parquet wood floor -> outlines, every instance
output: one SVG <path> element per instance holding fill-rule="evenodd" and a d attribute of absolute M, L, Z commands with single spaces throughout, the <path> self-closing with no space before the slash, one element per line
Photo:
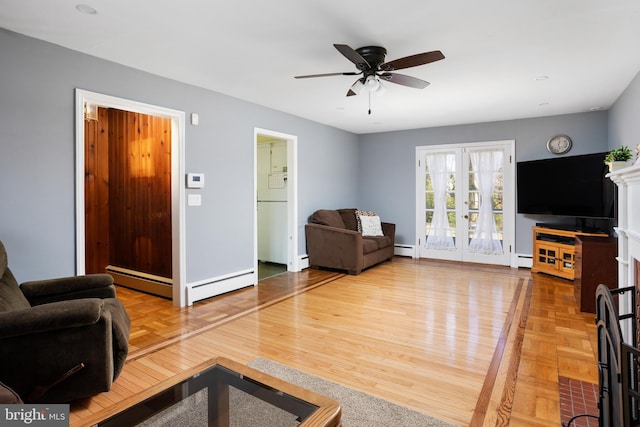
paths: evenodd
<path fill-rule="evenodd" d="M 219 355 L 245 364 L 260 356 L 463 426 L 558 426 L 560 422 L 558 376 L 597 383 L 593 316 L 580 313 L 574 300 L 572 282 L 518 269 L 396 257 L 392 262 L 384 263 L 355 277 L 317 269 L 285 274 L 262 281 L 259 285 L 201 302 L 187 308 L 172 308 L 171 302 L 120 287 L 117 292 L 132 317 L 131 350 L 126 366 L 110 391 L 72 405 L 71 426 L 90 425 L 129 404 L 134 394 Z"/>

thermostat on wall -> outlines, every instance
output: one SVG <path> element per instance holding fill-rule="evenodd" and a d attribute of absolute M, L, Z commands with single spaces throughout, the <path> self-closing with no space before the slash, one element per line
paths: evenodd
<path fill-rule="evenodd" d="M 187 176 L 187 188 L 203 188 L 204 186 L 204 182 L 205 178 L 203 173 L 188 173 Z"/>

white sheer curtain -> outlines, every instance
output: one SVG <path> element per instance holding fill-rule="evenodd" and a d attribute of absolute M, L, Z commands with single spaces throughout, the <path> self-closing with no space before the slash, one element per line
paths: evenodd
<path fill-rule="evenodd" d="M 475 235 L 471 240 L 469 244 L 469 251 L 493 254 L 503 254 L 503 249 L 501 241 L 497 239 L 497 234 L 495 220 L 493 212 L 492 196 L 498 174 L 502 165 L 503 155 L 503 151 L 478 151 L 469 153 L 471 166 L 471 170 L 475 184 L 478 189 L 480 194 L 479 203 L 480 203 Z"/>
<path fill-rule="evenodd" d="M 432 219 L 426 241 L 426 247 L 432 249 L 438 249 L 455 250 L 455 244 L 450 231 L 450 226 L 447 214 L 446 198 L 447 194 L 447 187 L 451 173 L 455 172 L 455 156 L 449 153 L 436 153 L 426 155 L 425 159 L 432 184 L 434 193 L 434 210 Z"/>

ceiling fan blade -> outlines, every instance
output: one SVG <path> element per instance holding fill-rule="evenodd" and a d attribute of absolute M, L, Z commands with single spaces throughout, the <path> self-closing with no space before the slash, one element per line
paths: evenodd
<path fill-rule="evenodd" d="M 339 72 L 337 73 L 328 73 L 322 74 L 306 75 L 296 76 L 293 78 L 299 79 L 306 78 L 325 77 L 330 76 L 349 75 L 347 76 L 353 75 L 357 75 L 361 73 L 353 72 Z"/>
<path fill-rule="evenodd" d="M 356 51 L 347 45 L 341 44 L 334 44 L 334 47 L 344 56 L 356 65 L 359 70 L 363 70 L 368 69 L 372 66 Z"/>
<path fill-rule="evenodd" d="M 346 96 L 348 97 L 358 95 L 361 91 L 364 86 L 363 83 L 364 78 L 359 78 L 361 79 L 356 80 L 353 84 L 348 91 Z"/>
<path fill-rule="evenodd" d="M 380 66 L 380 69 L 384 71 L 390 71 L 412 67 L 426 64 L 440 60 L 445 58 L 441 51 L 431 51 L 401 58 L 385 63 Z"/>
<path fill-rule="evenodd" d="M 378 76 L 386 81 L 394 83 L 401 85 L 419 89 L 423 89 L 427 87 L 430 83 L 426 81 L 410 76 L 401 74 L 393 73 L 384 73 Z"/>

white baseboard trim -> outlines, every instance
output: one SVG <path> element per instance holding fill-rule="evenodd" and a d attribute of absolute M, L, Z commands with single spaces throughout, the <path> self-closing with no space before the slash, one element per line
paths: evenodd
<path fill-rule="evenodd" d="M 299 271 L 310 267 L 308 255 L 304 254 L 305 255 L 299 255 L 298 262 Z"/>
<path fill-rule="evenodd" d="M 394 250 L 394 255 L 402 256 L 406 256 L 416 258 L 416 247 L 413 245 L 395 245 Z M 298 264 L 301 270 L 305 269 L 310 267 L 309 262 L 308 255 L 304 254 L 299 256 Z"/>
<path fill-rule="evenodd" d="M 416 246 L 412 245 L 396 244 L 394 248 L 394 255 L 401 256 L 407 256 L 412 258 L 416 258 Z"/>
<path fill-rule="evenodd" d="M 186 295 L 186 302 L 187 306 L 191 306 L 195 302 L 201 300 L 246 287 L 257 285 L 257 274 L 253 268 L 241 271 L 232 273 L 214 278 L 204 280 L 187 284 Z"/>
<path fill-rule="evenodd" d="M 533 263 L 533 255 L 527 254 L 516 254 L 516 267 L 521 268 L 519 267 L 526 268 L 531 268 Z"/>

